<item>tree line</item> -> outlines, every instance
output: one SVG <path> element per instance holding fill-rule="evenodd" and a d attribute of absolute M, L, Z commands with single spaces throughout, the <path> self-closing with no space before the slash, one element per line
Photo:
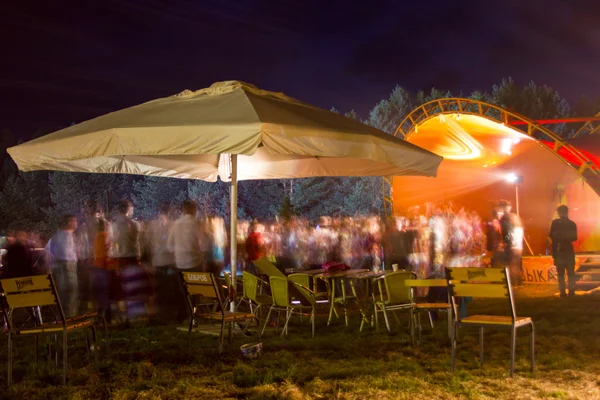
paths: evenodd
<path fill-rule="evenodd" d="M 229 185 L 220 181 L 214 183 L 176 179 L 115 174 L 96 174 L 49 172 L 20 173 L 6 152 L 7 148 L 19 143 L 16 135 L 5 129 L 0 132 L 0 234 L 12 229 L 25 229 L 47 235 L 55 229 L 59 217 L 64 214 L 80 214 L 82 206 L 86 200 L 94 199 L 110 211 L 121 198 L 130 198 L 136 206 L 135 215 L 141 219 L 151 219 L 157 214 L 159 203 L 170 202 L 177 207 L 187 197 L 197 200 L 201 212 L 206 215 L 217 215 L 229 218 Z M 239 182 L 238 216 L 243 219 L 272 219 L 277 216 L 286 217 L 296 214 L 315 219 L 322 215 L 350 215 L 381 214 L 383 206 L 381 178 L 376 177 L 326 177 L 285 180 Z M 546 119 L 593 115 L 600 111 L 600 101 L 583 98 L 573 107 L 552 87 L 532 83 L 520 85 L 508 77 L 487 91 L 475 91 L 467 96 L 434 88 L 427 92 L 411 93 L 400 86 L 394 87 L 389 97 L 378 102 L 365 118 L 351 110 L 343 114 L 392 134 L 407 114 L 420 105 L 432 100 L 455 96 L 468 97 L 497 105 L 535 119 Z M 571 136 L 579 126 L 560 124 L 549 127 L 565 138 Z M 34 136 L 40 136 L 48 132 L 40 131 Z"/>

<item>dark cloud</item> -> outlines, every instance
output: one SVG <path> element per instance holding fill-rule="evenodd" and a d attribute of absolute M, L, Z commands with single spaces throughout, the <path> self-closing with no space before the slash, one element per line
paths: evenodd
<path fill-rule="evenodd" d="M 249 81 L 267 89 L 279 91 L 326 108 L 333 106 L 341 110 L 356 109 L 363 115 L 380 99 L 388 96 L 394 85 L 399 84 L 413 91 L 435 87 L 467 94 L 474 89 L 488 90 L 503 77 L 512 76 L 522 83 L 532 80 L 553 86 L 574 100 L 583 94 L 593 97 L 600 92 L 600 80 L 595 76 L 600 57 L 596 50 L 600 37 L 600 6 L 591 1 L 529 0 L 510 0 L 499 2 L 467 0 L 459 2 L 435 0 L 416 2 L 391 0 L 351 1 L 289 0 L 188 1 L 130 0 L 40 2 L 23 0 L 5 4 L 0 10 L 0 46 L 3 60 L 0 64 L 0 127 L 6 126 L 16 131 L 68 124 L 158 97 L 167 96 L 187 88 L 198 89 L 219 80 L 238 79 Z"/>

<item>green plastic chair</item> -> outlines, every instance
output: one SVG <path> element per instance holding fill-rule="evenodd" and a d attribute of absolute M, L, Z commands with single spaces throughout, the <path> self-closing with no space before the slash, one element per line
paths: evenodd
<path fill-rule="evenodd" d="M 270 277 L 275 276 L 285 278 L 285 274 L 278 269 L 270 260 L 265 257 L 260 258 L 260 259 L 252 261 L 255 266 L 260 272 L 260 273 Z"/>
<path fill-rule="evenodd" d="M 379 298 L 377 301 L 375 293 L 373 293 L 373 300 L 375 321 L 376 331 L 378 328 L 378 312 L 383 312 L 387 328 L 391 333 L 391 327 L 388 315 L 388 311 L 394 312 L 398 310 L 405 310 L 410 311 L 413 305 L 411 295 L 411 288 L 404 282 L 411 279 L 415 276 L 412 272 L 400 271 L 387 274 L 374 281 L 378 283 Z M 398 323 L 399 322 L 395 312 L 394 315 Z"/>
<path fill-rule="evenodd" d="M 322 280 L 327 286 L 327 291 L 323 292 L 317 292 L 318 289 L 316 285 L 313 285 L 314 281 L 313 280 L 313 276 L 305 273 L 295 273 L 289 275 L 288 279 L 295 283 L 299 284 L 303 287 L 308 288 L 312 290 L 315 298 L 318 300 L 328 299 L 329 295 L 329 286 L 327 280 Z M 302 291 L 299 287 L 298 290 Z"/>
<path fill-rule="evenodd" d="M 260 287 L 268 284 L 256 276 L 246 271 L 243 271 L 243 292 L 242 297 L 238 304 L 238 308 L 242 302 L 246 302 L 249 306 L 251 312 L 258 316 L 261 306 L 272 306 L 272 298 L 267 295 L 261 294 Z"/>
<path fill-rule="evenodd" d="M 288 328 L 289 322 L 293 313 L 302 314 L 304 310 L 310 310 L 311 315 L 310 319 L 312 324 L 312 338 L 315 334 L 315 309 L 317 302 L 314 294 L 309 288 L 284 278 L 273 276 L 269 277 L 273 303 L 270 308 L 262 330 L 263 334 L 270 317 L 273 311 L 278 311 L 278 319 L 277 326 L 279 326 L 279 319 L 282 311 L 286 312 L 286 321 L 282 332 L 282 336 L 288 333 Z M 311 305 L 297 304 L 292 303 L 289 288 L 290 284 L 294 285 L 298 290 L 306 299 Z"/>

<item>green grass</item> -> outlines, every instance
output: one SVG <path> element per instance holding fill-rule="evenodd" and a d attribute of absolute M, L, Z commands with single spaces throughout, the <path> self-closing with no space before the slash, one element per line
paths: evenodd
<path fill-rule="evenodd" d="M 264 351 L 260 359 L 249 361 L 240 360 L 239 345 L 254 339 L 237 337 L 220 357 L 217 353 L 217 337 L 196 334 L 188 344 L 187 334 L 171 326 L 135 326 L 127 330 L 111 329 L 112 361 L 102 360 L 97 371 L 87 360 L 83 337 L 74 335 L 70 342 L 69 385 L 61 386 L 60 370 L 41 362 L 33 363 L 33 339 L 18 338 L 16 344 L 15 385 L 6 387 L 6 345 L 0 348 L 1 365 L 0 398 L 13 399 L 362 399 L 595 399 L 600 398 L 600 368 L 598 327 L 600 322 L 600 296 L 584 296 L 562 300 L 552 297 L 534 297 L 522 293 L 517 302 L 519 315 L 532 316 L 536 324 L 536 353 L 537 368 L 535 374 L 529 373 L 527 328 L 520 332 L 517 344 L 516 372 L 514 378 L 508 378 L 509 356 L 509 335 L 507 331 L 487 331 L 486 336 L 486 362 L 482 368 L 478 363 L 477 331 L 461 330 L 456 374 L 449 373 L 449 346 L 444 322 L 440 322 L 432 334 L 426 330 L 421 346 L 412 348 L 404 318 L 393 334 L 371 329 L 358 333 L 358 317 L 351 318 L 352 327 L 345 329 L 340 320 L 328 329 L 322 316 L 317 322 L 317 338 L 311 339 L 308 322 L 292 324 L 289 337 L 282 338 L 270 332 L 263 337 Z M 493 312 L 499 310 L 498 302 L 475 302 L 471 307 L 479 312 Z"/>

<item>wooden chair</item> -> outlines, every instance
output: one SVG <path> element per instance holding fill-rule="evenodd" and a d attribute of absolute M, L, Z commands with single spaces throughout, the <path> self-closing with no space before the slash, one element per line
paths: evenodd
<path fill-rule="evenodd" d="M 99 319 L 103 324 L 107 349 L 109 353 L 109 346 L 106 323 L 103 317 L 94 312 L 69 318 L 65 317 L 52 274 L 0 280 L 2 291 L 6 307 L 1 307 L 4 321 L 4 330 L 8 336 L 8 384 L 12 383 L 13 356 L 14 338 L 18 336 L 35 336 L 36 356 L 39 336 L 46 335 L 55 335 L 62 332 L 63 346 L 63 384 L 66 384 L 67 362 L 68 358 L 67 343 L 68 333 L 76 330 L 87 329 L 91 330 L 94 347 L 97 348 L 97 337 L 94 323 Z M 12 313 L 15 309 L 24 308 L 40 308 L 45 306 L 55 306 L 58 310 L 55 321 L 44 323 L 38 320 L 34 326 L 28 327 L 17 327 L 12 320 Z M 97 353 L 94 349 L 94 358 L 97 363 Z M 90 350 L 88 336 L 88 351 Z"/>
<path fill-rule="evenodd" d="M 535 337 L 533 320 L 529 317 L 517 317 L 508 268 L 448 268 L 446 272 L 453 310 L 456 317 L 452 331 L 451 345 L 452 343 L 451 371 L 454 371 L 457 329 L 461 326 L 479 327 L 480 361 L 482 366 L 484 358 L 484 328 L 498 328 L 511 329 L 511 351 L 510 376 L 513 377 L 517 329 L 526 326 L 530 326 L 530 359 L 531 371 L 534 372 L 534 343 Z M 508 315 L 474 315 L 461 318 L 458 308 L 457 297 L 490 298 L 496 298 L 503 299 Z"/>
<path fill-rule="evenodd" d="M 433 328 L 430 313 L 434 311 L 441 311 L 447 313 L 448 327 L 448 334 L 451 338 L 452 326 L 452 309 L 449 297 L 447 302 L 437 302 L 433 303 L 416 301 L 417 297 L 414 292 L 418 288 L 424 288 L 441 287 L 446 288 L 448 284 L 447 280 L 443 279 L 413 279 L 405 282 L 405 285 L 411 289 L 412 308 L 411 309 L 411 336 L 414 345 L 415 339 L 414 329 L 418 329 L 418 338 L 416 341 L 418 345 L 421 340 L 422 331 L 421 318 L 421 312 L 427 312 L 429 316 L 432 328 Z"/>
<path fill-rule="evenodd" d="M 228 343 L 231 343 L 232 328 L 234 323 L 246 322 L 243 329 L 246 331 L 250 322 L 254 320 L 257 324 L 257 332 L 258 340 L 260 341 L 259 319 L 252 313 L 236 312 L 227 311 L 228 302 L 223 292 L 223 289 L 214 275 L 210 273 L 194 272 L 181 272 L 181 278 L 184 291 L 187 300 L 190 316 L 188 335 L 190 335 L 193 328 L 195 318 L 217 321 L 221 323 L 219 347 L 219 354 L 223 349 L 225 323 L 228 323 L 229 330 Z M 204 311 L 197 307 L 197 304 L 212 304 L 208 301 L 216 302 L 217 306 L 215 311 Z M 200 303 L 195 300 L 200 297 Z"/>

